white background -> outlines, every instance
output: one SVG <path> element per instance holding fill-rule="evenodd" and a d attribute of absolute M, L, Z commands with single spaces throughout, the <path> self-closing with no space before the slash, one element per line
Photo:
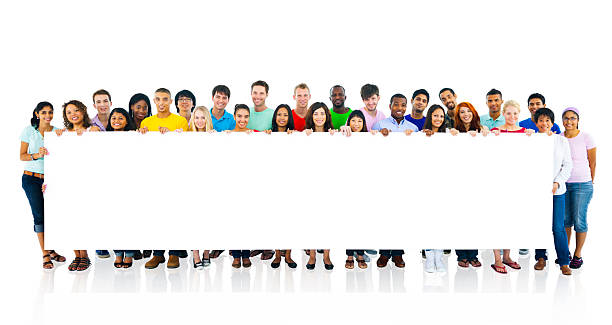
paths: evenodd
<path fill-rule="evenodd" d="M 0 70 L 4 120 L 2 131 L 2 245 L 6 248 L 2 266 L 3 294 L 18 304 L 7 317 L 18 323 L 40 305 L 32 304 L 40 267 L 39 251 L 32 230 L 32 220 L 25 195 L 19 187 L 23 164 L 17 160 L 18 136 L 29 120 L 37 101 L 50 100 L 56 108 L 55 126 L 61 126 L 61 104 L 76 97 L 91 106 L 91 94 L 100 87 L 111 91 L 114 106 L 126 108 L 130 95 L 140 91 L 151 96 L 155 88 L 168 87 L 173 93 L 186 87 L 196 94 L 199 104 L 210 106 L 210 91 L 215 84 L 227 84 L 233 93 L 229 104 L 250 103 L 249 85 L 258 78 L 268 81 L 271 87 L 268 104 L 291 103 L 292 88 L 299 82 L 308 82 L 314 100 L 327 100 L 329 87 L 340 82 L 347 90 L 347 104 L 354 109 L 360 106 L 359 87 L 368 81 L 381 87 L 381 110 L 394 92 L 410 95 L 417 88 L 426 88 L 435 104 L 439 88 L 450 86 L 457 92 L 459 101 L 470 100 L 482 115 L 486 113 L 485 94 L 491 87 L 502 90 L 505 99 L 517 99 L 523 106 L 521 116 L 527 118 L 526 97 L 536 91 L 546 95 L 548 105 L 558 114 L 568 105 L 581 108 L 580 128 L 592 134 L 597 142 L 599 166 L 595 183 L 595 194 L 589 210 L 589 237 L 584 251 L 585 267 L 580 294 L 575 299 L 553 296 L 515 294 L 460 296 L 445 294 L 423 297 L 419 294 L 345 296 L 341 294 L 276 296 L 208 295 L 194 297 L 181 295 L 138 296 L 70 295 L 52 294 L 44 308 L 47 323 L 66 323 L 70 314 L 86 315 L 92 323 L 104 323 L 118 316 L 130 320 L 165 320 L 171 307 L 183 311 L 174 316 L 189 322 L 191 308 L 200 308 L 213 320 L 237 322 L 244 318 L 231 312 L 232 302 L 238 298 L 253 322 L 264 323 L 290 318 L 302 320 L 356 320 L 355 307 L 364 307 L 365 319 L 374 319 L 385 308 L 405 308 L 402 315 L 384 312 L 384 319 L 429 320 L 428 312 L 437 314 L 437 322 L 509 323 L 514 320 L 528 321 L 546 315 L 563 313 L 552 302 L 563 298 L 574 302 L 563 309 L 589 315 L 593 321 L 604 314 L 599 294 L 609 293 L 607 250 L 610 246 L 606 199 L 609 195 L 608 107 L 610 66 L 609 5 L 604 1 L 523 1 L 501 2 L 479 1 L 380 2 L 362 1 L 321 1 L 299 2 L 269 1 L 227 1 L 211 4 L 183 1 L 107 1 L 103 3 L 67 2 L 9 2 L 2 8 Z M 110 175 L 108 170 L 92 170 L 86 175 L 78 175 L 77 186 L 94 186 Z M 91 209 L 104 209 L 113 203 L 106 198 L 98 198 L 98 204 Z M 479 181 L 495 185 L 495 175 L 480 175 Z M 365 232 L 381 230 L 375 223 L 363 226 Z M 475 318 L 456 316 L 465 310 L 477 313 Z M 340 266 L 344 257 L 336 253 L 335 265 Z M 68 282 L 59 282 L 57 291 L 63 292 Z M 449 157 L 448 173 L 456 172 Z M 332 167 L 343 168 L 340 162 L 329 162 Z M 56 273 L 68 277 L 64 266 Z M 132 304 L 137 313 L 123 306 Z M 538 301 L 541 305 L 519 303 Z"/>

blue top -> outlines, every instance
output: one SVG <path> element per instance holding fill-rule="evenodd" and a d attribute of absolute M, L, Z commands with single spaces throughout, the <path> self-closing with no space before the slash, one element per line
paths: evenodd
<path fill-rule="evenodd" d="M 210 113 L 212 121 L 213 127 L 217 132 L 219 132 L 227 130 L 232 130 L 235 128 L 236 124 L 232 114 L 231 114 L 225 110 L 223 115 L 221 119 L 216 119 L 212 112 L 212 108 L 211 107 Z"/>
<path fill-rule="evenodd" d="M 529 129 L 535 130 L 535 132 L 539 132 L 539 131 L 536 125 L 532 120 L 533 119 L 529 118 L 519 122 L 519 126 L 524 128 Z M 556 123 L 554 123 L 552 128 L 551 129 L 552 132 L 556 134 L 560 134 L 561 132 L 560 128 L 559 127 Z"/>
<path fill-rule="evenodd" d="M 419 131 L 423 129 L 424 124 L 426 120 L 426 118 L 424 117 L 420 119 L 415 119 L 409 114 L 405 116 L 405 120 L 406 120 L 417 126 L 418 130 Z"/>
<path fill-rule="evenodd" d="M 25 128 L 21 134 L 20 139 L 23 142 L 28 143 L 27 154 L 33 154 L 38 153 L 40 148 L 44 146 L 44 141 L 43 137 L 39 131 L 30 125 Z M 26 161 L 24 170 L 29 171 L 35 173 L 44 174 L 44 157 L 40 157 L 42 158 L 36 160 Z M 57 128 L 53 127 L 53 132 Z"/>
<path fill-rule="evenodd" d="M 494 120 L 488 113 L 487 115 L 481 118 L 481 124 L 485 126 L 490 130 L 494 128 L 499 127 L 505 124 L 505 120 L 504 116 L 500 114 L 498 118 Z"/>
<path fill-rule="evenodd" d="M 378 130 L 387 129 L 392 132 L 402 132 L 410 129 L 418 133 L 419 128 L 414 124 L 404 119 L 399 123 L 392 117 L 384 118 L 373 125 L 372 130 Z"/>

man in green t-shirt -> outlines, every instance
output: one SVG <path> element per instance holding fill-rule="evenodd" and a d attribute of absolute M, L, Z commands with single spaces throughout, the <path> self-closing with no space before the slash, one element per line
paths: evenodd
<path fill-rule="evenodd" d="M 272 121 L 274 110 L 267 107 L 265 101 L 268 96 L 269 86 L 265 81 L 260 80 L 255 82 L 251 86 L 251 96 L 253 101 L 254 107 L 250 109 L 250 116 L 247 128 L 259 131 L 271 130 L 272 126 Z"/>
<path fill-rule="evenodd" d="M 332 104 L 331 116 L 332 118 L 332 124 L 334 129 L 339 129 L 341 126 L 346 125 L 347 120 L 352 110 L 345 106 L 345 102 L 346 98 L 345 91 L 344 87 L 340 85 L 334 85 L 330 90 L 330 100 Z"/>

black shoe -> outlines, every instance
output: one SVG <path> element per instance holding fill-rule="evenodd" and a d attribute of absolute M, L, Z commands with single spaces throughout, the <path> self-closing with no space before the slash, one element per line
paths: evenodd
<path fill-rule="evenodd" d="M 286 262 L 286 263 L 288 266 L 289 267 L 293 269 L 297 267 L 297 264 L 294 262 Z"/>
<path fill-rule="evenodd" d="M 186 250 L 179 250 L 178 253 L 178 257 L 180 258 L 184 258 L 188 257 L 188 254 Z"/>
<path fill-rule="evenodd" d="M 273 263 L 275 262 L 271 263 L 271 267 L 275 269 L 279 267 L 280 267 L 280 262 L 278 263 Z"/>
<path fill-rule="evenodd" d="M 334 266 L 333 264 L 323 264 L 325 265 L 325 269 L 327 270 L 331 270 L 335 267 Z"/>
<path fill-rule="evenodd" d="M 152 250 L 143 250 L 143 258 L 150 258 L 152 254 Z"/>
<path fill-rule="evenodd" d="M 324 250 L 322 249 L 317 249 L 317 251 L 316 249 L 317 253 L 323 254 L 324 252 Z"/>
<path fill-rule="evenodd" d="M 451 250 L 450 249 L 447 249 L 443 250 L 443 252 L 445 255 L 449 255 L 451 252 Z"/>
<path fill-rule="evenodd" d="M 306 264 L 306 268 L 309 270 L 313 270 L 315 268 L 315 264 Z"/>
<path fill-rule="evenodd" d="M 426 259 L 425 250 L 421 250 L 421 253 L 422 259 Z"/>
<path fill-rule="evenodd" d="M 143 258 L 143 255 L 140 250 L 136 250 L 133 257 L 134 260 L 139 260 Z"/>

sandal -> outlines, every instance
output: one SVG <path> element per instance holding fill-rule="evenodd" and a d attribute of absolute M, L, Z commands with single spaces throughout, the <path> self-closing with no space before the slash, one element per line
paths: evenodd
<path fill-rule="evenodd" d="M 362 255 L 362 259 L 357 259 L 358 267 L 361 269 L 365 269 L 367 268 L 367 264 L 365 260 Z"/>
<path fill-rule="evenodd" d="M 577 269 L 581 267 L 583 263 L 583 261 L 581 257 L 578 257 L 574 256 L 570 262 L 570 265 L 569 265 L 571 269 Z"/>
<path fill-rule="evenodd" d="M 53 250 L 51 250 L 49 251 L 50 257 L 51 259 L 57 262 L 65 262 L 66 260 L 67 259 L 63 256 L 59 254 Z"/>
<path fill-rule="evenodd" d="M 43 260 L 46 258 L 49 258 L 49 260 L 45 261 L 44 260 L 42 266 L 43 264 L 43 269 L 53 269 L 54 266 L 52 260 L 51 262 L 51 258 L 49 254 L 45 254 L 47 255 L 43 255 Z"/>
<path fill-rule="evenodd" d="M 219 257 L 220 255 L 224 250 L 212 250 L 209 255 L 209 258 L 212 259 Z"/>
<path fill-rule="evenodd" d="M 261 256 L 261 260 L 268 260 L 275 256 L 275 255 L 274 251 L 270 250 L 264 250 Z"/>
<path fill-rule="evenodd" d="M 82 257 L 81 259 L 80 257 L 80 262 L 77 267 L 77 271 L 83 271 L 88 269 L 91 264 L 89 257 Z"/>
<path fill-rule="evenodd" d="M 354 260 L 350 259 L 352 260 L 347 259 L 345 263 L 345 268 L 349 269 L 353 269 L 354 267 Z"/>
<path fill-rule="evenodd" d="M 507 272 L 506 268 L 502 265 L 503 266 L 498 266 L 494 264 L 491 264 L 491 267 L 498 273 L 503 274 L 507 274 Z"/>
<path fill-rule="evenodd" d="M 250 253 L 250 257 L 254 257 L 258 255 L 263 253 L 265 251 L 261 250 L 252 250 Z"/>
<path fill-rule="evenodd" d="M 241 262 L 240 258 L 234 258 L 234 260 L 232 264 L 232 267 L 236 268 L 240 268 L 241 266 Z"/>
<path fill-rule="evenodd" d="M 122 267 L 125 268 L 130 268 L 132 266 L 133 262 L 133 260 L 129 262 L 125 262 L 125 260 L 122 264 Z M 133 257 L 132 259 L 134 259 Z"/>
<path fill-rule="evenodd" d="M 511 262 L 501 262 L 504 264 L 508 266 L 513 269 L 517 270 L 521 269 L 521 267 L 517 262 L 513 261 Z"/>
<path fill-rule="evenodd" d="M 470 265 L 472 265 L 474 267 L 480 267 L 483 265 L 480 262 L 477 258 L 474 259 L 469 261 Z"/>
<path fill-rule="evenodd" d="M 468 260 L 466 259 L 462 259 L 458 261 L 458 266 L 463 267 L 461 268 L 465 268 L 469 267 L 469 263 L 470 264 Z"/>
<path fill-rule="evenodd" d="M 242 261 L 242 266 L 246 268 L 249 268 L 252 264 L 249 258 L 243 258 Z"/>
<path fill-rule="evenodd" d="M 79 266 L 81 257 L 75 257 L 75 258 L 70 264 L 68 267 L 69 272 L 70 271 L 74 271 L 78 269 L 78 264 Z"/>

